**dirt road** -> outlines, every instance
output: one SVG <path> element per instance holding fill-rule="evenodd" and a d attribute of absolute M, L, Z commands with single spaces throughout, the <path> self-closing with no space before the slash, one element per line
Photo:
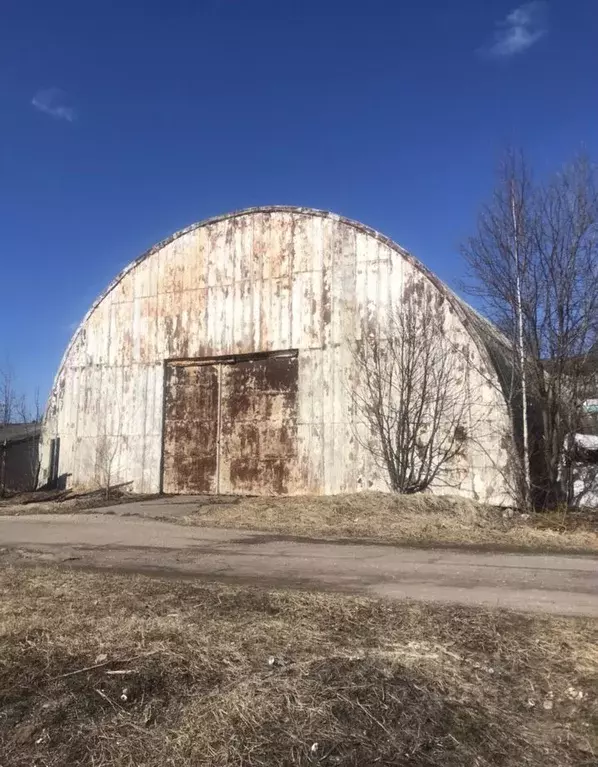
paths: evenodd
<path fill-rule="evenodd" d="M 19 563 L 35 561 L 138 572 L 149 572 L 279 586 L 301 587 L 351 592 L 398 599 L 409 598 L 430 601 L 476 604 L 555 613 L 598 616 L 598 559 L 592 557 L 490 553 L 474 553 L 452 550 L 424 550 L 386 546 L 289 539 L 270 534 L 211 528 L 189 527 L 152 519 L 101 514 L 84 515 L 43 515 L 0 518 L 0 563 Z"/>

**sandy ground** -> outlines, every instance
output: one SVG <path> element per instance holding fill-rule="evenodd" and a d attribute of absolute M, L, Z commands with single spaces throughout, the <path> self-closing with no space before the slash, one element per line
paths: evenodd
<path fill-rule="evenodd" d="M 119 571 L 156 572 L 174 576 L 365 594 L 396 599 L 410 598 L 424 601 L 495 606 L 560 614 L 598 616 L 598 558 L 569 555 L 510 554 L 407 548 L 396 546 L 300 539 L 255 531 L 186 526 L 148 518 L 104 513 L 80 515 L 34 515 L 0 518 L 0 560 L 5 564 L 44 562 L 78 567 L 107 568 Z M 146 503 L 147 516 L 163 516 L 164 510 L 155 501 Z M 185 514 L 185 503 L 169 503 L 170 514 Z"/>

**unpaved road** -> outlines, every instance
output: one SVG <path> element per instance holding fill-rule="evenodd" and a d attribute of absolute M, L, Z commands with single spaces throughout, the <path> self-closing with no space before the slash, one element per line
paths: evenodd
<path fill-rule="evenodd" d="M 0 563 L 45 562 L 99 568 L 255 583 L 271 586 L 299 587 L 342 591 L 391 598 L 475 604 L 554 613 L 598 616 L 598 558 L 570 555 L 534 555 L 491 553 L 472 553 L 455 550 L 425 550 L 387 546 L 290 539 L 275 535 L 258 532 L 184 526 L 153 519 L 101 514 L 0 517 Z"/>

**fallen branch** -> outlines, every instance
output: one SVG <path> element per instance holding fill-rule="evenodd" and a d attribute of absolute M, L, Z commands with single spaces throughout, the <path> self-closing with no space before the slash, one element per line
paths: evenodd
<path fill-rule="evenodd" d="M 97 693 L 104 699 L 105 699 L 114 710 L 117 711 L 120 709 L 122 710 L 120 706 L 117 709 L 117 707 L 109 697 L 101 690 L 96 688 L 95 691 Z"/>
<path fill-rule="evenodd" d="M 149 657 L 160 652 L 160 650 L 156 650 L 145 654 L 133 656 L 125 659 L 112 659 L 83 668 L 52 677 L 47 681 L 51 681 L 76 675 L 112 664 L 122 664 L 143 658 Z"/>
<path fill-rule="evenodd" d="M 124 669 L 121 669 L 117 670 L 107 670 L 106 673 L 108 675 L 125 675 L 138 673 L 138 670 L 134 669 L 128 670 Z"/>

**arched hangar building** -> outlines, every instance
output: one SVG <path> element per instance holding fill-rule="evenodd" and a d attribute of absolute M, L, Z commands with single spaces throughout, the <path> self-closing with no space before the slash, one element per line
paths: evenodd
<path fill-rule="evenodd" d="M 360 421 L 352 404 L 351 387 L 359 385 L 352 346 L 359 339 L 365 317 L 382 316 L 410 290 L 434 290 L 436 307 L 445 314 L 445 325 L 461 355 L 454 367 L 467 365 L 467 388 L 473 393 L 458 483 L 450 491 L 495 503 L 509 502 L 509 461 L 513 440 L 504 386 L 507 351 L 501 335 L 405 250 L 375 231 L 334 214 L 304 208 L 270 207 L 242 211 L 198 223 L 163 241 L 126 267 L 92 306 L 68 345 L 56 376 L 45 417 L 41 453 L 41 484 L 61 476 L 69 486 L 95 486 L 109 473 L 110 483 L 144 493 L 329 494 L 388 488 L 386 474 L 359 437 Z"/>

